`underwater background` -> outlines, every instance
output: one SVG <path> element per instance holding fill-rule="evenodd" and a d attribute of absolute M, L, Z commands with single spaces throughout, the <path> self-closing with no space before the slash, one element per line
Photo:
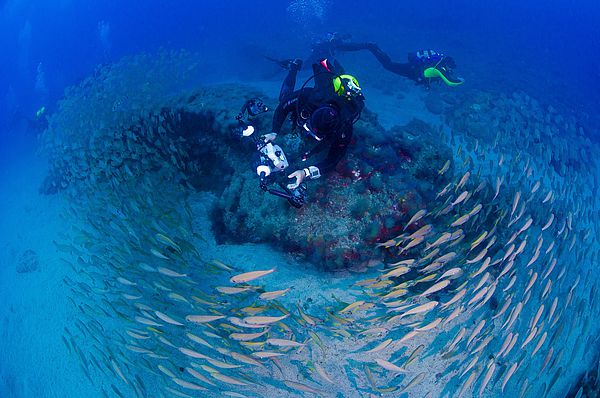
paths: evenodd
<path fill-rule="evenodd" d="M 598 264 L 600 100 L 600 4 L 593 1 L 418 2 L 300 1 L 7 1 L 0 5 L 0 397 L 296 397 L 416 397 L 499 396 L 595 397 L 600 394 Z M 332 32 L 351 35 L 352 42 L 375 42 L 396 61 L 405 62 L 409 52 L 431 48 L 452 56 L 465 85 L 421 87 L 382 68 L 368 51 L 335 53 L 336 59 L 359 80 L 367 103 L 347 155 L 333 173 L 308 182 L 307 203 L 299 210 L 259 189 L 252 146 L 233 134 L 238 112 L 247 99 L 259 97 L 273 110 L 286 72 L 268 59 L 308 58 L 313 44 Z M 300 145 L 292 133 L 276 140 L 289 154 Z M 270 131 L 271 110 L 254 121 L 259 131 Z M 303 68 L 297 86 L 311 77 Z"/>

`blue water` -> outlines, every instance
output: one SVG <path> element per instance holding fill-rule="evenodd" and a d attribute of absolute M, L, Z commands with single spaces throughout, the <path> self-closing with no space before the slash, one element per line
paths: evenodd
<path fill-rule="evenodd" d="M 419 1 L 378 3 L 377 7 L 360 2 L 306 1 L 302 12 L 292 14 L 287 11 L 290 2 L 251 2 L 235 1 L 226 6 L 217 1 L 181 1 L 171 5 L 150 1 L 80 3 L 76 2 L 6 1 L 2 7 L 0 41 L 3 50 L 0 60 L 1 113 L 4 124 L 17 109 L 27 114 L 43 103 L 52 104 L 61 97 L 63 90 L 91 73 L 98 64 L 114 61 L 127 54 L 155 50 L 160 47 L 191 49 L 207 55 L 205 70 L 212 78 L 252 78 L 264 72 L 263 53 L 284 57 L 300 56 L 307 53 L 312 41 L 328 32 L 350 33 L 358 41 L 375 41 L 395 59 L 403 61 L 409 51 L 430 47 L 440 49 L 454 56 L 463 75 L 479 87 L 494 89 L 530 88 L 543 96 L 571 98 L 581 106 L 597 103 L 599 89 L 599 56 L 597 51 L 600 32 L 596 21 L 600 6 L 592 1 L 572 2 L 568 1 L 542 2 L 500 2 L 475 4 L 469 1 L 431 3 L 426 7 Z M 315 17 L 311 2 L 325 10 Z M 36 90 L 39 64 L 44 78 Z"/>
<path fill-rule="evenodd" d="M 308 57 L 312 43 L 330 32 L 350 33 L 355 41 L 376 41 L 394 60 L 405 61 L 408 52 L 431 47 L 454 56 L 458 72 L 466 81 L 465 88 L 494 93 L 524 92 L 541 102 L 545 110 L 549 105 L 574 118 L 592 146 L 600 142 L 600 118 L 596 109 L 600 99 L 600 2 L 588 0 L 474 2 L 470 1 L 383 1 L 375 2 L 330 0 L 206 1 L 32 1 L 4 0 L 0 2 L 0 397 L 78 397 L 101 396 L 98 384 L 91 383 L 82 373 L 77 356 L 67 352 L 61 340 L 65 325 L 73 324 L 79 314 L 71 311 L 60 280 L 68 273 L 53 242 L 70 233 L 72 225 L 61 215 L 69 211 L 68 197 L 40 195 L 38 188 L 46 175 L 46 159 L 38 157 L 38 138 L 42 131 L 35 121 L 35 112 L 44 106 L 49 114 L 55 113 L 67 87 L 80 83 L 100 66 L 117 62 L 125 56 L 167 49 L 186 49 L 202 55 L 197 74 L 202 83 L 234 82 L 263 85 L 264 91 L 275 97 L 284 74 L 262 56 L 285 58 Z M 405 79 L 387 73 L 368 53 L 337 54 L 340 61 L 352 69 L 363 85 L 390 96 L 369 97 L 369 107 L 387 127 L 405 123 L 416 115 L 428 120 L 434 116 L 417 107 L 390 109 L 389 100 L 396 95 L 396 84 L 407 87 Z M 266 258 L 284 263 L 290 260 L 283 254 L 273 254 L 268 247 L 219 247 L 214 241 L 209 246 L 215 259 L 230 260 L 244 256 L 251 268 Z M 39 254 L 38 270 L 28 273 L 15 272 L 16 266 L 28 248 Z M 560 389 L 553 389 L 552 396 L 564 395 L 577 380 L 560 377 Z M 412 102 L 424 96 L 425 91 L 411 86 L 403 90 Z M 598 204 L 592 201 L 589 223 L 597 228 Z M 586 260 L 586 266 L 598 266 L 597 245 Z M 597 184 L 600 177 L 591 176 L 589 181 L 576 181 L 583 186 Z M 107 378 L 99 380 L 110 396 L 114 396 Z M 576 341 L 582 346 L 588 335 Z M 599 283 L 586 280 L 589 287 Z M 566 373 L 569 377 L 582 372 Z M 597 325 L 586 330 L 599 330 Z"/>

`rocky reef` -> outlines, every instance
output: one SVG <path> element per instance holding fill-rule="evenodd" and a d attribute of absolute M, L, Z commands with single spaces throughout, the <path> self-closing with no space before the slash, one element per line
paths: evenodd
<path fill-rule="evenodd" d="M 424 122 L 415 119 L 407 125 L 386 130 L 378 123 L 376 113 L 366 110 L 355 127 L 354 140 L 346 157 L 338 166 L 337 171 L 309 183 L 307 204 L 300 209 L 293 208 L 284 200 L 261 192 L 252 165 L 255 154 L 252 144 L 231 133 L 237 124 L 235 117 L 246 99 L 259 96 L 274 109 L 277 100 L 265 96 L 258 88 L 240 85 L 223 85 L 191 90 L 176 90 L 180 82 L 168 82 L 162 74 L 193 69 L 185 53 L 174 56 L 128 58 L 115 65 L 101 69 L 92 77 L 68 92 L 44 137 L 44 146 L 51 157 L 50 172 L 41 189 L 47 194 L 101 180 L 134 178 L 148 171 L 166 167 L 172 170 L 171 177 L 194 190 L 211 191 L 219 198 L 213 212 L 214 228 L 221 242 L 264 242 L 312 260 L 326 269 L 338 269 L 369 260 L 374 254 L 371 243 L 386 239 L 400 230 L 409 217 L 439 190 L 452 173 L 441 175 L 437 172 L 452 157 L 449 147 L 441 143 L 439 132 Z M 292 160 L 303 138 L 285 133 L 278 141 Z M 272 114 L 266 113 L 253 121 L 259 131 L 268 131 Z M 144 79 L 123 79 L 134 74 L 136 66 L 152 64 Z"/>
<path fill-rule="evenodd" d="M 376 111 L 367 109 L 355 126 L 353 141 L 347 155 L 334 172 L 308 183 L 307 203 L 300 209 L 293 208 L 285 200 L 261 192 L 252 164 L 256 154 L 253 145 L 232 132 L 237 125 L 235 118 L 246 99 L 260 96 L 272 110 L 277 104 L 257 87 L 235 84 L 194 88 L 194 57 L 186 51 L 155 56 L 139 55 L 99 69 L 96 74 L 68 91 L 44 136 L 43 147 L 50 156 L 50 172 L 41 189 L 48 194 L 67 188 L 76 193 L 78 185 L 110 180 L 125 180 L 139 177 L 152 170 L 169 169 L 169 178 L 197 191 L 211 191 L 218 198 L 212 214 L 214 232 L 220 242 L 262 242 L 309 259 L 325 269 L 341 269 L 367 263 L 376 254 L 374 243 L 386 241 L 399 233 L 410 216 L 433 200 L 436 194 L 453 178 L 454 160 L 447 137 L 438 128 L 416 119 L 404 126 L 397 126 L 387 130 L 378 123 Z M 443 113 L 448 127 L 474 142 L 488 145 L 501 152 L 519 140 L 526 146 L 522 149 L 535 154 L 559 174 L 578 171 L 592 157 L 586 147 L 585 133 L 574 117 L 566 117 L 522 93 L 508 95 L 469 90 L 468 94 L 443 97 L 428 96 L 428 106 L 435 113 Z M 279 136 L 277 142 L 287 153 L 293 169 L 303 144 L 303 138 L 288 132 Z M 272 114 L 266 113 L 252 120 L 259 132 L 268 132 Z M 552 152 L 544 149 L 549 140 L 556 143 Z M 438 173 L 448 163 L 448 171 Z"/>
<path fill-rule="evenodd" d="M 308 203 L 300 209 L 295 209 L 279 198 L 264 194 L 258 188 L 257 176 L 248 170 L 249 162 L 240 162 L 237 168 L 244 171 L 235 173 L 229 185 L 223 192 L 214 213 L 214 217 L 221 239 L 238 241 L 271 242 L 287 250 L 309 258 L 328 269 L 344 268 L 373 258 L 372 244 L 399 232 L 407 219 L 407 214 L 416 212 L 446 179 L 437 172 L 451 156 L 449 148 L 443 145 L 436 145 L 437 133 L 426 123 L 415 120 L 407 125 L 386 131 L 378 124 L 375 113 L 365 112 L 364 118 L 356 124 L 354 141 L 345 160 L 338 165 L 337 172 L 309 182 Z M 287 137 L 281 145 L 285 148 L 294 146 L 293 137 Z"/>

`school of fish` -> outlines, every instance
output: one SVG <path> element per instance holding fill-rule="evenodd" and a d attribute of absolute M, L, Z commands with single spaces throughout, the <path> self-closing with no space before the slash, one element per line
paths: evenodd
<path fill-rule="evenodd" d="M 66 162 L 83 162 L 87 175 L 71 175 L 66 193 L 72 202 L 65 219 L 71 229 L 54 241 L 71 273 L 63 280 L 72 292 L 70 299 L 79 316 L 65 328 L 63 342 L 92 384 L 101 377 L 112 382 L 98 386 L 105 396 L 134 397 L 272 397 L 295 396 L 358 397 L 399 396 L 402 392 L 415 397 L 505 396 L 559 396 L 568 388 L 572 362 L 590 361 L 600 335 L 595 319 L 600 315 L 594 268 L 599 262 L 597 180 L 587 174 L 599 171 L 591 163 L 588 170 L 565 169 L 565 177 L 556 174 L 525 133 L 515 132 L 515 137 L 497 136 L 485 144 L 455 133 L 441 137 L 454 143 L 454 157 L 437 173 L 453 173 L 453 178 L 425 208 L 406 215 L 397 235 L 378 245 L 383 264 L 358 276 L 349 276 L 346 288 L 354 300 L 335 299 L 322 308 L 289 298 L 290 289 L 303 289 L 291 278 L 286 288 L 272 288 L 274 278 L 285 278 L 285 268 L 275 263 L 249 270 L 242 264 L 225 264 L 196 248 L 207 231 L 198 230 L 194 222 L 194 195 L 180 179 L 187 157 L 182 139 L 169 137 L 160 113 L 151 114 L 139 140 L 133 131 L 125 131 L 113 146 L 96 135 L 89 145 L 54 145 Z M 513 147 L 517 136 L 523 145 Z"/>

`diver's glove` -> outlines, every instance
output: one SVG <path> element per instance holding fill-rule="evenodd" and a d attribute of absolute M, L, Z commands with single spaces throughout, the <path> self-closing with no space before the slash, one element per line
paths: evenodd
<path fill-rule="evenodd" d="M 299 71 L 302 67 L 303 62 L 300 58 L 297 58 L 293 59 L 287 59 L 279 61 L 275 60 L 273 61 L 275 62 L 284 69 L 292 71 Z"/>
<path fill-rule="evenodd" d="M 273 132 L 266 134 L 261 137 L 265 144 L 271 142 L 272 142 L 276 139 L 277 135 L 277 133 Z"/>
<path fill-rule="evenodd" d="M 299 71 L 302 67 L 303 62 L 301 59 L 297 58 L 296 58 L 289 63 L 289 70 L 294 71 Z"/>
<path fill-rule="evenodd" d="M 305 178 L 316 179 L 320 177 L 320 170 L 315 166 L 310 166 L 302 170 L 297 170 L 287 177 L 291 179 L 294 178 L 297 180 L 293 183 L 287 185 L 287 188 L 292 190 L 297 188 L 304 180 Z"/>
<path fill-rule="evenodd" d="M 306 176 L 306 174 L 304 170 L 297 170 L 292 173 L 292 174 L 288 175 L 289 180 L 290 179 L 295 178 L 295 182 L 287 185 L 287 188 L 291 190 L 295 189 L 302 183 Z"/>

